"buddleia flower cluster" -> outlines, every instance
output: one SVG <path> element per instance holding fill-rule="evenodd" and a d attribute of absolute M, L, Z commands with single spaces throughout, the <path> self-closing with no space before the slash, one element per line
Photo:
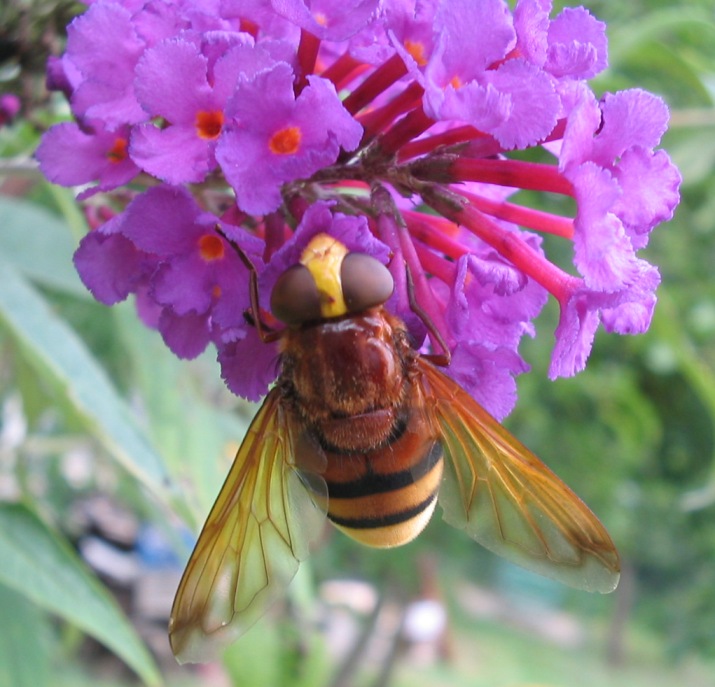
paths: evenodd
<path fill-rule="evenodd" d="M 48 63 L 48 85 L 66 95 L 74 120 L 52 126 L 36 152 L 43 173 L 53 182 L 77 188 L 92 227 L 77 249 L 74 262 L 83 281 L 98 301 L 111 305 L 134 294 L 139 314 L 180 358 L 193 358 L 213 344 L 228 388 L 254 401 L 264 395 L 276 376 L 279 349 L 258 338 L 255 317 L 269 328 L 279 326 L 268 306 L 272 286 L 317 232 L 332 235 L 352 250 L 371 254 L 390 267 L 396 289 L 385 307 L 405 320 L 416 347 L 436 348 L 423 321 L 431 320 L 451 352 L 450 374 L 499 419 L 509 413 L 516 399 L 514 376 L 528 369 L 517 348 L 551 295 L 561 308 L 549 371 L 551 378 L 572 375 L 584 368 L 597 329 L 631 335 L 648 329 L 656 300 L 659 271 L 639 256 L 655 226 L 673 216 L 681 177 L 665 151 L 656 149 L 667 126 L 668 109 L 661 99 L 638 88 L 596 97 L 586 82 L 608 66 L 605 25 L 580 6 L 551 17 L 551 0 L 518 0 L 513 12 L 503 0 L 96 0 L 69 25 L 66 52 Z M 535 209 L 511 197 L 521 189 L 570 200 L 561 215 Z M 570 246 L 574 266 L 566 270 L 548 258 L 541 240 L 545 233 Z M 258 276 L 261 313 L 250 313 L 250 263 Z"/>

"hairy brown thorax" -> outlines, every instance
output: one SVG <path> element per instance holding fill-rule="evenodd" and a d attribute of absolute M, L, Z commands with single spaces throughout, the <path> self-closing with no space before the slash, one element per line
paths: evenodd
<path fill-rule="evenodd" d="M 392 432 L 405 400 L 406 390 L 410 383 L 411 365 L 414 355 L 406 340 L 405 332 L 398 320 L 380 308 L 358 317 L 350 316 L 292 330 L 285 335 L 281 380 L 294 412 L 310 427 L 315 429 L 327 445 L 349 452 L 369 449 L 383 443 Z"/>

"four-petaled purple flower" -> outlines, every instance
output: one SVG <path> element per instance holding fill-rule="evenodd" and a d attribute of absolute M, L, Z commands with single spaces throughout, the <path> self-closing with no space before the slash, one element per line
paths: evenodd
<path fill-rule="evenodd" d="M 288 182 L 306 178 L 335 162 L 341 149 L 352 152 L 360 142 L 362 128 L 341 105 L 333 85 L 320 77 L 309 76 L 307 85 L 296 98 L 293 90 L 294 78 L 291 68 L 284 62 L 256 74 L 254 79 L 237 87 L 227 110 L 233 123 L 220 141 L 217 154 L 227 181 L 235 191 L 237 204 L 246 212 L 259 215 L 277 210 L 282 203 L 281 188 Z"/>
<path fill-rule="evenodd" d="M 518 0 L 513 13 L 504 0 L 222 0 L 176 1 L 97 0 L 70 26 L 67 53 L 48 64 L 48 84 L 67 95 L 76 121 L 51 127 L 36 154 L 49 179 L 69 186 L 88 185 L 82 196 L 112 191 L 126 203 L 123 210 L 85 236 L 74 258 L 80 275 L 95 297 L 109 305 L 136 293 L 139 312 L 178 356 L 190 357 L 215 344 L 226 384 L 236 393 L 255 400 L 265 393 L 278 372 L 279 349 L 258 337 L 256 318 L 269 327 L 281 326 L 269 312 L 270 291 L 278 276 L 297 260 L 308 240 L 320 231 L 336 237 L 351 250 L 369 253 L 390 267 L 396 288 L 386 307 L 404 319 L 417 346 L 436 349 L 435 327 L 451 352 L 450 373 L 499 419 L 510 411 L 516 400 L 515 376 L 529 368 L 517 351 L 523 334 L 534 336 L 533 321 L 551 294 L 561 306 L 550 376 L 573 375 L 585 366 L 598 325 L 621 334 L 646 331 L 656 302 L 659 271 L 638 255 L 656 225 L 671 218 L 678 201 L 679 174 L 666 153 L 656 149 L 667 126 L 668 111 L 661 99 L 637 89 L 596 98 L 585 83 L 608 65 L 605 26 L 583 8 L 570 8 L 551 18 L 551 0 Z M 571 216 L 557 216 L 510 200 L 519 188 L 566 196 L 576 207 Z M 568 272 L 548 260 L 538 233 L 551 234 L 573 243 L 574 271 Z M 259 312 L 251 311 L 248 261 L 258 279 Z"/>

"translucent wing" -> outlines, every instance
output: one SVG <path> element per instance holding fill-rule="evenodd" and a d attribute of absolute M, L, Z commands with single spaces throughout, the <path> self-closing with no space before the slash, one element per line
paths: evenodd
<path fill-rule="evenodd" d="M 463 389 L 426 360 L 419 360 L 428 404 L 440 428 L 445 455 L 445 477 L 438 496 L 447 522 L 464 531 L 483 546 L 517 564 L 576 588 L 607 593 L 618 585 L 620 567 L 619 556 L 609 535 L 598 519 L 576 495 L 532 453 L 510 434 Z"/>
<path fill-rule="evenodd" d="M 282 594 L 308 552 L 309 542 L 320 534 L 324 513 L 313 503 L 293 462 L 294 429 L 280 402 L 279 392 L 275 389 L 270 392 L 248 430 L 230 471 L 204 526 L 180 583 L 173 605 L 169 626 L 170 643 L 180 662 L 206 661 L 213 657 L 217 649 L 232 642 L 254 623 L 274 600 Z M 318 492 L 321 482 L 319 475 L 310 475 L 311 489 Z"/>

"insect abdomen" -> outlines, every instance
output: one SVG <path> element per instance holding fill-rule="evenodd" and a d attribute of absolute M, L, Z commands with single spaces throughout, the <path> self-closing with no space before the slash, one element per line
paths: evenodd
<path fill-rule="evenodd" d="M 350 537 L 369 546 L 383 548 L 398 546 L 413 540 L 427 524 L 434 510 L 443 469 L 442 448 L 440 443 L 428 433 L 428 425 L 420 420 L 420 412 L 414 409 L 408 409 L 406 420 L 396 435 L 374 450 L 362 453 L 327 451 L 328 466 L 324 475 L 328 491 L 328 516 L 333 523 Z"/>

